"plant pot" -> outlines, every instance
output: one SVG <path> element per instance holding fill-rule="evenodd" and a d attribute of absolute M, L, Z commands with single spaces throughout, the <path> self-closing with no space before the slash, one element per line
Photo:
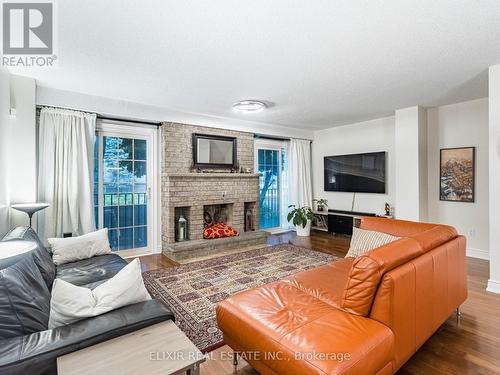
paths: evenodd
<path fill-rule="evenodd" d="M 317 209 L 318 212 L 320 212 L 324 211 L 324 206 L 318 206 Z"/>
<path fill-rule="evenodd" d="M 309 219 L 305 227 L 302 227 L 302 225 L 296 225 L 295 227 L 297 235 L 298 236 L 306 237 L 310 236 L 311 222 Z"/>

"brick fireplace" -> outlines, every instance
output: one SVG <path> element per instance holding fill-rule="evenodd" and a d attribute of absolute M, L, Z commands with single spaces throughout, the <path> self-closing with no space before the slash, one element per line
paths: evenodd
<path fill-rule="evenodd" d="M 215 206 L 223 207 L 225 214 L 219 216 L 219 221 L 224 221 L 235 228 L 241 233 L 245 233 L 245 204 L 255 207 L 252 211 L 253 230 L 258 230 L 259 219 L 257 206 L 259 189 L 258 180 L 259 174 L 201 173 L 192 173 L 188 174 L 174 174 L 162 177 L 162 188 L 165 194 L 162 200 L 163 226 L 163 242 L 164 248 L 177 242 L 176 233 L 177 222 L 182 214 L 187 221 L 187 240 L 203 240 L 204 218 L 204 213 L 208 212 L 213 216 Z"/>
<path fill-rule="evenodd" d="M 162 175 L 161 179 L 162 211 L 162 239 L 163 251 L 174 260 L 181 260 L 193 254 L 207 253 L 219 249 L 258 245 L 266 243 L 266 233 L 259 231 L 259 175 L 253 172 L 253 155 L 254 151 L 253 134 L 247 133 L 180 124 L 166 123 L 161 126 L 162 144 Z M 226 170 L 211 170 L 200 173 L 192 171 L 192 154 L 191 137 L 192 133 L 215 134 L 237 137 L 238 162 L 243 169 L 249 168 L 253 173 L 230 173 Z M 240 236 L 236 237 L 208 240 L 203 239 L 203 231 L 208 214 L 214 220 L 226 222 L 240 232 Z M 187 220 L 187 241 L 178 242 L 177 224 L 181 215 Z"/>

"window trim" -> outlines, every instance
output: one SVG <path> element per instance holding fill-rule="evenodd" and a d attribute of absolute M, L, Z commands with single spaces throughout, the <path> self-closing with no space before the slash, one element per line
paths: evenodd
<path fill-rule="evenodd" d="M 148 153 L 148 195 L 149 204 L 148 221 L 151 223 L 148 226 L 148 246 L 143 248 L 135 248 L 115 251 L 115 253 L 125 258 L 161 253 L 161 222 L 159 206 L 161 188 L 160 190 L 159 136 L 158 127 L 139 123 L 124 122 L 116 120 L 98 119 L 96 125 L 96 133 L 99 138 L 99 199 L 101 203 L 103 198 L 102 159 L 103 136 L 111 136 L 137 138 L 146 139 L 150 149 Z M 99 227 L 103 228 L 103 212 L 99 209 Z"/>
<path fill-rule="evenodd" d="M 279 163 L 280 185 L 280 225 L 272 228 L 266 228 L 265 230 L 271 233 L 279 233 L 289 231 L 286 219 L 286 215 L 288 211 L 288 206 L 289 202 L 288 195 L 288 171 L 284 169 L 282 163 Z M 254 144 L 254 170 L 258 172 L 258 149 L 265 149 L 279 151 L 279 159 L 281 160 L 283 151 L 286 159 L 288 156 L 288 141 L 265 139 L 255 139 Z M 285 182 L 283 177 L 287 180 Z M 285 172 L 287 176 L 284 176 Z"/>

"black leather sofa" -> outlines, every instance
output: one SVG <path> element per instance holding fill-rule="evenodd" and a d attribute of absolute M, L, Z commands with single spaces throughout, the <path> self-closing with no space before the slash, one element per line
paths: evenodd
<path fill-rule="evenodd" d="M 60 356 L 166 320 L 174 319 L 173 315 L 165 305 L 156 299 L 127 306 L 96 317 L 83 320 L 72 324 L 47 330 L 48 315 L 35 310 L 33 320 L 45 329 L 32 333 L 15 335 L 27 327 L 17 327 L 11 324 L 12 318 L 7 312 L 12 299 L 5 291 L 5 285 L 0 284 L 0 332 L 9 333 L 0 338 L 0 375 L 21 374 L 57 374 L 56 358 Z M 37 285 L 8 286 L 11 290 L 28 290 L 38 297 L 38 305 L 48 306 L 52 284 L 56 277 L 77 285 L 92 288 L 102 283 L 113 276 L 128 263 L 114 253 L 62 265 L 56 267 L 52 261 L 50 253 L 46 250 L 35 232 L 30 228 L 18 227 L 5 236 L 1 241 L 30 241 L 30 251 L 22 254 L 4 259 L 0 259 L 0 270 L 6 270 L 34 263 L 27 257 L 32 257 L 43 278 Z M 21 279 L 19 283 L 28 282 Z M 1 316 L 3 310 L 5 315 Z"/>

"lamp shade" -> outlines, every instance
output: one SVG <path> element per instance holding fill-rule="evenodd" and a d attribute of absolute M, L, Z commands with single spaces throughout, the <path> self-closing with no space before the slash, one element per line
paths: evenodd
<path fill-rule="evenodd" d="M 15 204 L 11 205 L 12 208 L 19 211 L 23 212 L 27 214 L 29 218 L 29 226 L 31 229 L 32 223 L 32 218 L 33 214 L 48 207 L 50 205 L 47 203 L 39 203 L 36 202 L 32 203 L 23 203 Z"/>
<path fill-rule="evenodd" d="M 12 208 L 19 211 L 23 212 L 27 214 L 31 217 L 33 214 L 48 207 L 50 205 L 47 203 L 22 203 L 18 204 L 15 204 L 11 205 Z"/>

